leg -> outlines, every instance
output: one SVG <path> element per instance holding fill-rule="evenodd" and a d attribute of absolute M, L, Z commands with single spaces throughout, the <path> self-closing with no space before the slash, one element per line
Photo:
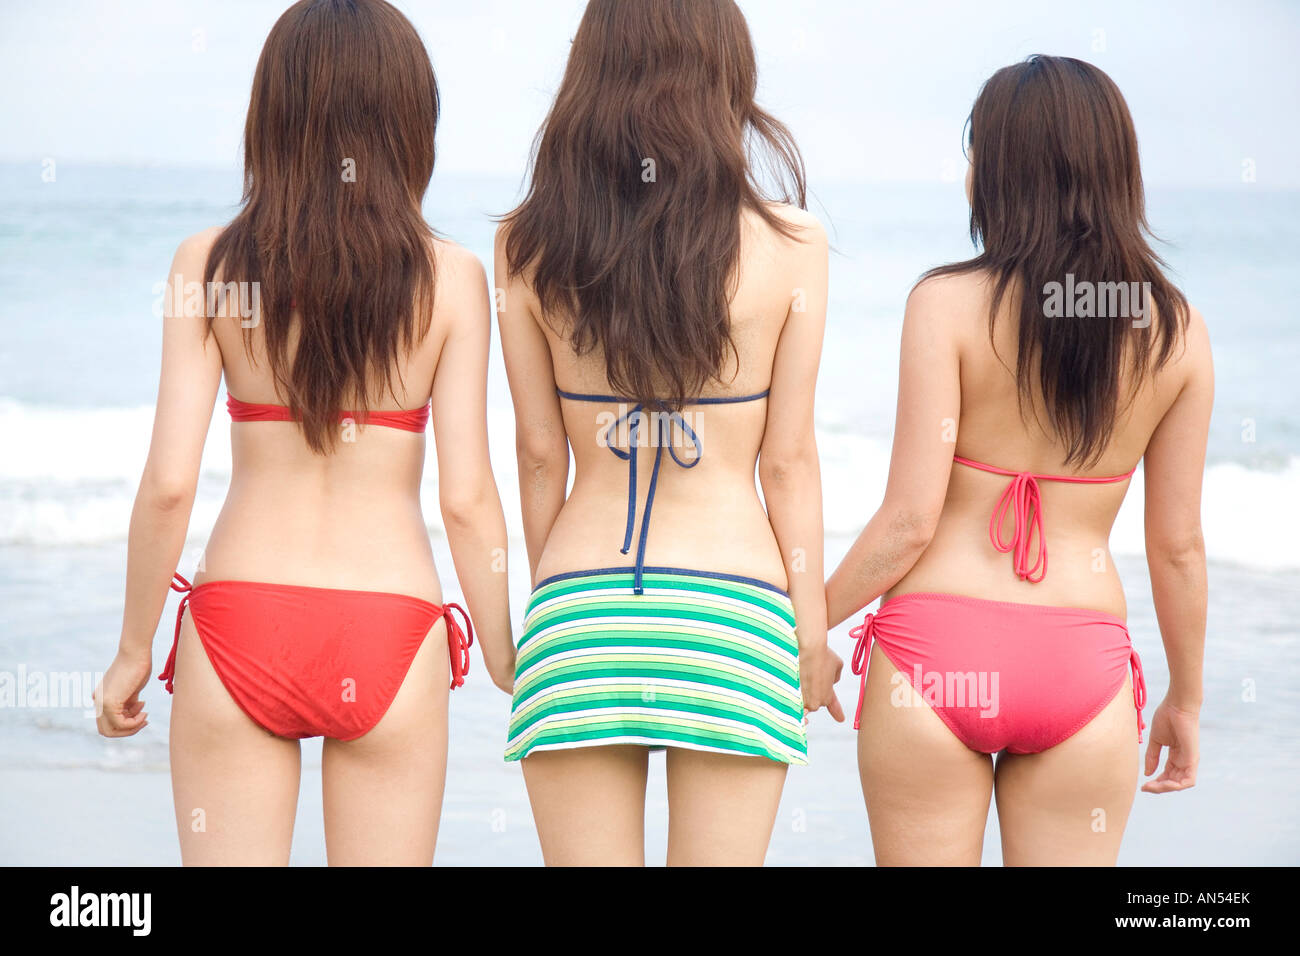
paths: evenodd
<path fill-rule="evenodd" d="M 877 645 L 873 645 L 858 741 L 859 767 L 877 865 L 979 865 L 993 782 L 992 759 L 962 743 L 898 672 Z"/>
<path fill-rule="evenodd" d="M 644 823 L 649 750 L 639 745 L 602 745 L 563 750 L 535 751 L 521 761 L 545 863 L 549 866 L 644 866 Z"/>
<path fill-rule="evenodd" d="M 300 777 L 300 750 L 297 742 L 273 736 L 250 719 L 231 698 L 213 668 L 187 614 L 178 647 L 169 746 L 175 808 L 183 864 L 188 865 L 288 865 Z"/>
<path fill-rule="evenodd" d="M 363 736 L 352 741 L 324 740 L 322 761 L 323 795 L 327 857 L 330 865 L 392 865 L 429 866 L 433 861 L 446 776 L 449 667 L 445 624 L 440 619 L 420 647 L 393 702 L 378 723 Z"/>
<path fill-rule="evenodd" d="M 1062 743 L 1036 755 L 1004 755 L 997 764 L 996 795 L 1005 865 L 1114 865 L 1138 783 L 1138 746 L 1131 684 L 1127 679 L 1115 698 L 1088 725 Z"/>
<path fill-rule="evenodd" d="M 669 808 L 669 829 L 667 859 L 668 866 L 761 866 L 765 859 L 789 765 L 765 758 L 704 752 L 670 746 L 667 751 L 667 777 Z"/>

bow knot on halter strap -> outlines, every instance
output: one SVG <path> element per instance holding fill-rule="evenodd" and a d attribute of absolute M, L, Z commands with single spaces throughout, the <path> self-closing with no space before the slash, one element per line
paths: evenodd
<path fill-rule="evenodd" d="M 989 526 L 990 540 L 1000 553 L 1013 553 L 1013 563 L 1016 574 L 1021 578 L 1032 583 L 1040 582 L 1046 574 L 1048 554 L 1043 533 L 1041 492 L 1036 476 L 1028 472 L 1020 472 L 1013 476 L 996 505 Z M 1012 516 L 1011 538 L 1003 540 L 1002 526 L 1008 513 Z M 1030 548 L 1036 536 L 1037 551 L 1033 565 L 1029 564 Z"/>
<path fill-rule="evenodd" d="M 663 454 L 666 447 L 673 462 L 683 469 L 694 468 L 703 458 L 703 446 L 699 435 L 679 412 L 665 408 L 647 412 L 644 402 L 638 402 L 622 412 L 603 433 L 603 444 L 618 458 L 628 463 L 628 500 L 624 539 L 620 552 L 630 554 L 636 523 L 638 451 L 642 434 L 647 434 L 655 446 L 654 462 L 641 519 L 634 571 L 633 592 L 643 594 L 643 572 L 649 527 Z M 699 397 L 684 403 L 694 405 L 717 405 L 742 403 L 767 398 L 769 390 L 742 396 Z M 626 404 L 626 400 L 615 396 L 567 392 L 557 388 L 559 398 L 585 402 Z M 627 449 L 620 447 L 617 439 L 626 425 Z M 680 446 L 689 450 L 689 457 L 680 456 L 676 440 L 681 435 Z"/>
<path fill-rule="evenodd" d="M 1111 476 L 1083 476 L 1040 474 L 1024 471 L 1016 472 L 960 456 L 954 456 L 954 462 L 992 474 L 1005 476 L 1011 479 L 997 503 L 989 524 L 989 538 L 1000 553 L 1013 553 L 1013 566 L 1018 577 L 1032 583 L 1040 582 L 1045 576 L 1048 558 L 1043 524 L 1040 482 L 1045 481 L 1073 484 L 1110 484 L 1128 480 L 1135 473 L 1136 465 L 1127 473 Z M 1013 521 L 1010 539 L 1004 540 L 1001 527 L 1009 513 Z M 1029 565 L 1029 555 L 1036 535 L 1037 549 L 1034 563 Z"/>
<path fill-rule="evenodd" d="M 628 463 L 628 505 L 624 539 L 620 552 L 625 555 L 630 552 L 636 521 L 638 454 L 643 424 L 649 419 L 655 451 L 654 463 L 640 524 L 641 530 L 638 543 L 634 587 L 635 593 L 642 593 L 642 573 L 649 526 L 664 448 L 667 447 L 672 460 L 680 467 L 688 469 L 696 466 L 702 458 L 703 451 L 701 439 L 679 412 L 673 411 L 646 411 L 643 403 L 638 403 L 618 417 L 605 432 L 604 443 L 614 455 Z M 685 446 L 691 449 L 691 457 L 683 459 L 673 442 L 678 431 L 683 436 Z M 616 433 L 621 433 L 625 424 L 627 429 L 628 450 L 619 447 Z"/>

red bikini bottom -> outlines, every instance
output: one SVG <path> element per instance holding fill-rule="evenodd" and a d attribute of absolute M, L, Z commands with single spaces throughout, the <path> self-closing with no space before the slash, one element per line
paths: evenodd
<path fill-rule="evenodd" d="M 348 741 L 364 735 L 378 723 L 393 701 L 423 640 L 440 616 L 446 619 L 453 689 L 464 683 L 474 633 L 466 611 L 452 602 L 440 606 L 412 596 L 389 593 L 222 580 L 193 586 L 177 573 L 171 587 L 184 595 L 178 610 L 174 642 L 160 678 L 172 693 L 177 647 L 186 606 L 213 667 L 232 699 L 259 725 L 276 736 L 288 738 L 325 737 Z M 466 628 L 462 630 L 450 612 L 459 612 Z"/>

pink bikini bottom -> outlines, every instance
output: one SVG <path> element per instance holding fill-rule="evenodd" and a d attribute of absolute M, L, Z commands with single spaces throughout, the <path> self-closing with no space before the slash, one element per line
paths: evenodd
<path fill-rule="evenodd" d="M 963 743 L 979 752 L 1037 753 L 1061 743 L 1084 727 L 1114 699 L 1131 667 L 1140 744 L 1144 727 L 1142 715 L 1146 692 L 1140 661 L 1123 619 L 1093 610 L 1002 602 L 938 593 L 908 593 L 889 600 L 849 633 L 857 640 L 851 667 L 862 679 L 854 726 L 859 727 L 871 643 L 879 645 L 884 655 Z"/>

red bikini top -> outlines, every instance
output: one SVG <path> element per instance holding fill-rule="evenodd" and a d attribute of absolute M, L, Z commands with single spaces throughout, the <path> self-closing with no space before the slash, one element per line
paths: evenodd
<path fill-rule="evenodd" d="M 348 411 L 340 412 L 340 421 L 351 419 L 358 424 L 388 427 L 418 433 L 426 429 L 430 416 L 430 403 L 416 409 L 391 411 L 377 410 L 364 414 Z M 285 405 L 246 403 L 228 394 L 227 406 L 232 422 L 290 421 L 294 420 L 289 408 Z"/>
<path fill-rule="evenodd" d="M 1041 582 L 1047 571 L 1047 551 L 1043 527 L 1043 510 L 1038 481 L 1087 484 L 1117 483 L 1129 479 L 1136 469 L 1122 475 L 1098 477 L 1039 474 L 1007 470 L 955 455 L 954 462 L 970 467 L 1011 478 L 992 515 L 989 527 L 989 535 L 995 549 L 1003 553 L 1012 553 L 1014 569 L 1018 577 L 1031 583 Z M 1012 539 L 1005 540 L 1002 533 L 1002 525 L 1009 512 L 1013 517 Z M 1030 547 L 1036 536 L 1038 548 L 1035 563 L 1029 564 Z"/>

